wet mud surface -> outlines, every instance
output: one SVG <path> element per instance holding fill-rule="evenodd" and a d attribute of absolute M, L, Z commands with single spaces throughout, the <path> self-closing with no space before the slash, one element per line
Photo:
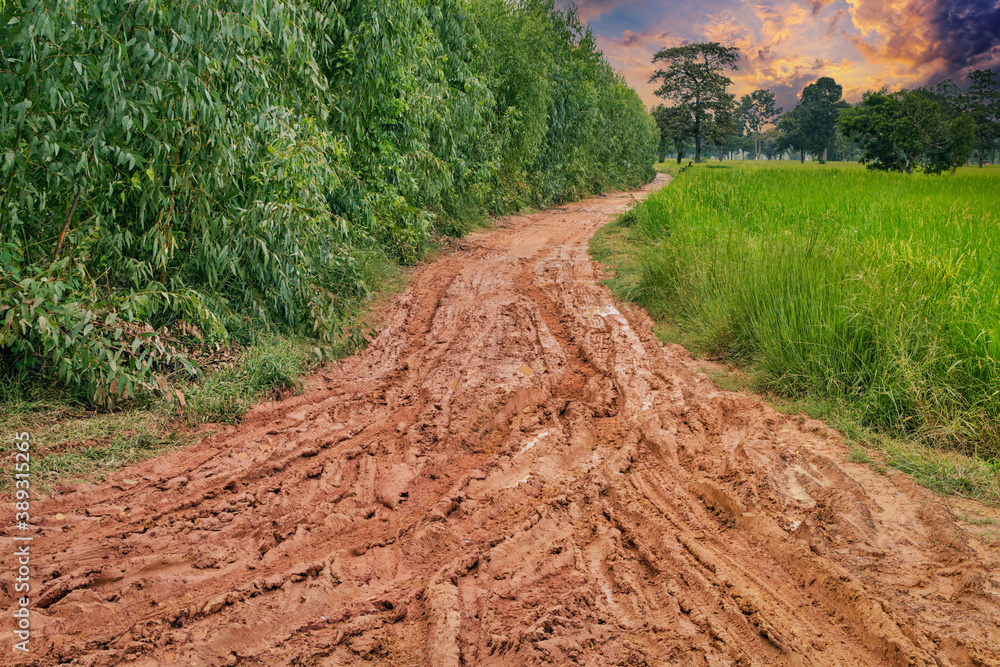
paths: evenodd
<path fill-rule="evenodd" d="M 882 475 L 844 460 L 845 448 L 823 423 L 777 413 L 750 396 L 718 390 L 681 347 L 658 345 L 646 314 L 617 302 L 598 281 L 605 275 L 588 257 L 587 242 L 598 227 L 666 180 L 662 177 L 642 191 L 594 198 L 531 216 L 504 219 L 496 229 L 464 238 L 459 249 L 421 270 L 388 313 L 384 331 L 365 352 L 322 371 L 304 394 L 253 408 L 243 423 L 189 447 L 116 473 L 95 486 L 69 487 L 34 503 L 32 653 L 27 660 L 4 650 L 0 664 L 75 665 L 505 665 L 1000 665 L 1000 552 L 962 530 L 946 502 L 896 474 Z M 2 608 L 14 605 L 13 574 L 0 573 Z M 11 526 L 13 508 L 4 505 L 0 526 Z"/>

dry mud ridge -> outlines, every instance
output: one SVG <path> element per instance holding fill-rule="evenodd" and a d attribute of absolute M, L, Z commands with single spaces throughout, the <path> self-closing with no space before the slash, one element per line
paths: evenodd
<path fill-rule="evenodd" d="M 240 425 L 177 452 L 119 472 L 95 486 L 67 487 L 31 506 L 40 523 L 33 542 L 34 598 L 32 653 L 27 660 L 3 649 L 2 664 L 143 665 L 589 665 L 1000 665 L 1000 553 L 961 530 L 945 502 L 899 476 L 844 462 L 844 445 L 819 422 L 778 414 L 752 397 L 718 390 L 682 348 L 657 344 L 645 314 L 616 302 L 599 281 L 605 274 L 588 258 L 587 241 L 600 225 L 667 180 L 663 177 L 641 191 L 589 199 L 539 214 L 502 220 L 498 229 L 469 236 L 456 251 L 423 268 L 388 313 L 386 328 L 367 350 L 315 376 L 306 394 L 256 407 Z M 3 607 L 13 606 L 13 574 L 3 573 Z"/>

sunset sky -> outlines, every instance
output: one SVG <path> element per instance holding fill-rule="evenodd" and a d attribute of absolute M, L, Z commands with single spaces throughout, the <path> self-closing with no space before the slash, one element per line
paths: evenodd
<path fill-rule="evenodd" d="M 868 89 L 914 87 L 948 78 L 960 79 L 968 69 L 1000 69 L 1000 0 L 576 0 L 582 20 L 589 22 L 605 55 L 649 106 L 662 102 L 652 94 L 656 86 L 647 82 L 655 69 L 650 59 L 659 48 L 709 40 L 740 48 L 742 56 L 738 71 L 730 74 L 738 97 L 759 87 L 774 91 L 785 110 L 793 108 L 803 87 L 822 76 L 831 76 L 844 87 L 845 98 L 854 102 Z M 558 5 L 567 6 L 570 0 L 556 0 Z"/>

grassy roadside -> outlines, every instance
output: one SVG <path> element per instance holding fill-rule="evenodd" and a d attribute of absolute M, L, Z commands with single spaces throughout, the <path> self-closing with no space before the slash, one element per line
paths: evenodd
<path fill-rule="evenodd" d="M 302 389 L 302 377 L 330 358 L 341 358 L 354 352 L 360 343 L 348 337 L 317 355 L 314 340 L 301 336 L 262 331 L 250 334 L 251 343 L 227 355 L 195 381 L 175 381 L 163 396 L 147 396 L 123 403 L 109 411 L 99 411 L 78 403 L 58 386 L 43 387 L 25 382 L 0 385 L 0 435 L 10 443 L 16 433 L 28 432 L 31 437 L 31 483 L 36 490 L 47 491 L 57 482 L 98 481 L 108 472 L 194 442 L 212 430 L 211 424 L 237 423 L 248 408 L 264 399 Z M 361 312 L 360 323 L 365 330 L 378 327 L 378 314 L 393 296 L 407 285 L 407 271 L 378 254 L 359 254 L 357 259 L 369 285 L 373 286 L 372 297 Z M 13 453 L 7 454 L 0 465 L 0 493 L 12 490 Z"/>
<path fill-rule="evenodd" d="M 1000 506 L 1000 468 L 984 460 L 958 452 L 932 446 L 917 440 L 894 436 L 862 425 L 860 415 L 849 403 L 810 396 L 796 398 L 772 393 L 760 380 L 753 367 L 740 367 L 730 364 L 726 370 L 707 373 L 718 386 L 728 391 L 742 391 L 756 393 L 770 406 L 780 412 L 790 415 L 804 414 L 812 418 L 824 421 L 843 435 L 850 449 L 846 457 L 849 462 L 866 464 L 879 473 L 894 469 L 910 475 L 918 484 L 939 493 L 956 495 Z M 658 337 L 664 342 L 682 343 L 683 338 L 672 334 L 671 329 L 664 327 L 657 330 Z"/>
<path fill-rule="evenodd" d="M 824 392 L 804 383 L 776 383 L 775 364 L 761 363 L 759 348 L 749 355 L 724 343 L 732 340 L 705 326 L 702 312 L 692 308 L 682 299 L 667 298 L 650 292 L 664 289 L 649 277 L 663 253 L 662 243 L 675 242 L 679 234 L 672 228 L 666 238 L 651 239 L 647 225 L 649 210 L 637 209 L 624 215 L 600 230 L 591 243 L 591 251 L 596 259 L 615 269 L 616 275 L 607 282 L 620 298 L 644 305 L 658 321 L 656 333 L 662 340 L 682 344 L 697 356 L 721 359 L 731 364 L 732 371 L 717 379 L 727 388 L 759 392 L 777 409 L 795 414 L 803 412 L 826 421 L 845 435 L 852 447 L 850 460 L 870 464 L 876 469 L 893 468 L 912 475 L 917 482 L 936 491 L 1000 504 L 1000 460 L 989 455 L 971 456 L 955 449 L 954 442 L 946 443 L 922 433 L 908 433 L 903 429 L 887 428 L 871 419 L 871 409 L 852 396 L 833 391 Z M 657 214 L 679 215 L 676 199 L 669 206 L 661 207 Z M 728 315 L 734 304 L 720 299 L 716 311 Z M 696 298 L 708 298 L 708 293 L 695 291 Z M 681 185 L 690 174 L 686 171 L 679 176 Z M 706 169 L 717 164 L 695 166 L 693 170 Z M 658 167 L 662 172 L 677 165 L 673 164 Z M 743 280 L 759 280 L 748 274 Z M 679 288 L 667 283 L 666 290 Z"/>

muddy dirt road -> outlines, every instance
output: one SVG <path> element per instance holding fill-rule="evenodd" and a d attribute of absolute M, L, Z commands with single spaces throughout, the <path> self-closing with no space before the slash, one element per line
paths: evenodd
<path fill-rule="evenodd" d="M 747 396 L 719 391 L 680 347 L 657 345 L 646 316 L 613 301 L 587 251 L 588 238 L 612 215 L 664 182 L 662 178 L 641 192 L 595 198 L 539 214 L 505 220 L 499 229 L 467 237 L 459 250 L 422 269 L 387 316 L 388 325 L 367 351 L 321 373 L 305 394 L 251 410 L 244 423 L 183 450 L 120 472 L 97 486 L 70 488 L 32 504 L 40 523 L 32 548 L 35 590 L 31 665 L 359 665 L 453 667 L 464 665 L 1000 665 L 1000 553 L 961 531 L 947 505 L 897 475 L 884 476 L 844 461 L 844 449 L 821 423 L 780 415 Z M 13 606 L 13 576 L 4 571 L 2 607 Z M 0 664 L 18 663 L 6 644 Z"/>

